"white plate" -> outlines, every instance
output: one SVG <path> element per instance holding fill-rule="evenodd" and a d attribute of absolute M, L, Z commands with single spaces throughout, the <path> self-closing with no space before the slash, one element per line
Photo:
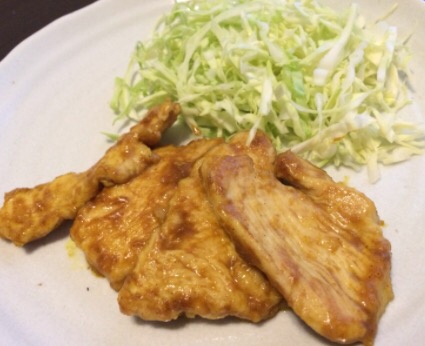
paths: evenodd
<path fill-rule="evenodd" d="M 108 146 L 101 131 L 111 131 L 113 115 L 108 105 L 112 90 L 114 77 L 124 72 L 136 40 L 148 38 L 158 17 L 171 6 L 171 0 L 103 0 L 53 23 L 24 42 L 0 63 L 0 195 L 16 187 L 30 186 L 47 181 L 64 172 L 84 170 L 97 160 Z M 0 241 L 0 345 L 143 345 L 318 345 L 327 343 L 311 332 L 288 311 L 260 325 L 230 320 L 210 322 L 199 319 L 166 324 L 142 322 L 121 314 L 116 303 L 116 295 L 105 280 L 92 274 L 80 253 L 71 256 L 66 225 L 45 239 L 23 249 L 15 247 L 5 241 Z M 382 180 L 376 185 L 368 185 L 365 174 L 342 171 L 331 173 L 337 178 L 350 173 L 350 182 L 372 198 L 386 224 L 385 233 L 393 245 L 393 280 L 395 295 L 381 321 L 375 345 L 419 345 L 425 338 L 425 216 L 425 156 L 384 170 Z M 403 36 L 416 26 L 416 34 L 412 41 L 415 103 L 410 112 L 424 119 L 425 71 L 424 67 L 425 3 L 419 0 L 404 0 L 390 21 L 399 27 Z M 373 19 L 392 5 L 393 0 L 369 1 L 360 1 L 360 11 Z M 349 2 L 333 0 L 333 5 L 343 8 Z"/>

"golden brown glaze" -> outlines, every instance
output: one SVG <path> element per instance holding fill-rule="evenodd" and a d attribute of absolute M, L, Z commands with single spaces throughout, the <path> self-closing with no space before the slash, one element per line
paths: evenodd
<path fill-rule="evenodd" d="M 281 305 L 282 298 L 260 271 L 245 262 L 236 251 L 233 244 L 220 225 L 204 194 L 198 172 L 202 157 L 195 165 L 190 176 L 180 181 L 176 191 L 170 202 L 167 214 L 163 224 L 154 233 L 147 246 L 142 250 L 136 267 L 127 278 L 119 293 L 119 302 L 122 313 L 136 315 L 145 320 L 167 321 L 175 319 L 184 314 L 189 317 L 199 316 L 210 319 L 217 319 L 229 316 L 234 316 L 256 322 L 274 315 Z M 258 162 L 271 168 L 274 160 L 274 150 L 266 138 L 260 134 L 247 148 L 246 144 L 247 134 L 243 133 L 234 137 L 229 144 L 223 144 L 210 150 L 206 156 L 249 154 Z"/>
<path fill-rule="evenodd" d="M 159 161 L 125 184 L 117 185 L 105 189 L 80 209 L 71 229 L 71 236 L 78 246 L 83 250 L 88 261 L 96 271 L 105 276 L 115 289 L 119 289 L 123 281 L 133 268 L 141 250 L 149 239 L 154 229 L 160 225 L 167 213 L 169 201 L 175 190 L 178 183 L 182 178 L 187 177 L 194 162 L 206 152 L 221 142 L 218 138 L 217 140 L 199 140 L 182 147 L 166 146 L 154 150 L 155 155 L 159 157 Z"/>
<path fill-rule="evenodd" d="M 41 184 L 33 188 L 22 188 L 16 189 L 6 194 L 4 204 L 0 211 L 0 236 L 10 240 L 20 246 L 46 235 L 52 231 L 65 220 L 74 218 L 79 208 L 97 194 L 103 185 L 121 184 L 136 176 L 152 163 L 157 162 L 158 158 L 145 143 L 152 145 L 158 143 L 162 133 L 175 121 L 180 109 L 179 105 L 169 102 L 163 104 L 151 110 L 145 118 L 138 124 L 132 127 L 128 133 L 124 134 L 114 146 L 110 148 L 100 160 L 90 169 L 82 173 L 69 173 L 58 177 L 49 183 Z"/>
<path fill-rule="evenodd" d="M 356 190 L 334 182 L 326 173 L 289 152 L 278 156 L 276 164 L 276 174 L 286 183 L 294 186 L 283 185 L 275 176 L 275 172 L 258 166 L 247 156 L 224 156 L 205 159 L 201 168 L 203 183 L 210 201 L 238 249 L 247 261 L 254 264 L 263 271 L 284 297 L 295 313 L 317 332 L 330 340 L 342 343 L 353 343 L 359 341 L 369 345 L 373 343 L 379 319 L 387 304 L 393 297 L 390 278 L 391 255 L 389 242 L 383 237 L 375 206 L 366 196 Z"/>

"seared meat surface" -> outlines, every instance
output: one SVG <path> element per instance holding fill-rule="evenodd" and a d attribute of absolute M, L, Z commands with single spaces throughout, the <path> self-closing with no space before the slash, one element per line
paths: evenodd
<path fill-rule="evenodd" d="M 153 145 L 158 143 L 163 132 L 174 123 L 180 110 L 179 105 L 170 102 L 166 102 L 160 106 L 151 110 L 145 118 L 138 124 L 132 127 L 129 132 L 123 135 L 115 145 L 111 147 L 95 165 L 83 173 L 70 173 L 57 177 L 53 181 L 30 188 L 19 188 L 5 194 L 4 204 L 0 211 L 0 236 L 10 240 L 20 246 L 46 235 L 55 229 L 65 220 L 74 218 L 78 210 L 88 201 L 98 193 L 103 185 L 121 184 L 140 174 L 145 168 L 159 159 L 146 144 Z"/>
<path fill-rule="evenodd" d="M 390 243 L 383 237 L 378 216 L 373 202 L 361 193 L 342 184 L 334 183 L 327 173 L 288 152 L 278 156 L 276 163 L 276 172 L 257 166 L 249 156 L 221 156 L 205 158 L 200 171 L 207 196 L 225 228 L 243 257 L 261 269 L 284 297 L 296 314 L 318 333 L 330 340 L 342 343 L 362 342 L 368 345 L 373 343 L 378 321 L 387 304 L 393 297 L 390 278 Z M 283 184 L 276 178 L 275 174 L 287 184 Z"/>
<path fill-rule="evenodd" d="M 180 180 L 188 175 L 194 162 L 211 148 L 220 143 L 220 139 L 215 140 L 199 140 L 182 147 L 166 146 L 154 150 L 154 155 L 159 158 L 158 162 L 149 167 L 136 177 L 125 184 L 117 185 L 104 189 L 95 198 L 84 205 L 79 211 L 71 229 L 71 236 L 75 243 L 83 250 L 88 261 L 95 270 L 107 278 L 114 289 L 119 289 L 127 275 L 131 272 L 137 260 L 140 251 L 144 248 L 152 233 L 162 222 L 168 211 L 168 204 Z"/>
<path fill-rule="evenodd" d="M 245 262 L 236 251 L 233 244 L 220 225 L 204 194 L 198 171 L 203 158 L 201 158 L 192 169 L 190 176 L 180 181 L 175 193 L 171 199 L 165 219 L 161 226 L 157 228 L 147 246 L 141 251 L 137 265 L 125 281 L 118 298 L 122 312 L 140 317 L 145 320 L 167 321 L 175 319 L 184 314 L 189 317 L 199 316 L 210 319 L 217 319 L 229 316 L 234 316 L 256 322 L 272 316 L 278 311 L 282 298 L 260 271 Z M 274 160 L 274 150 L 271 144 L 262 133 L 247 147 L 247 133 L 241 133 L 233 138 L 230 142 L 214 147 L 204 156 L 247 154 L 261 164 L 271 168 Z"/>
<path fill-rule="evenodd" d="M 251 139 L 252 132 L 240 132 L 226 142 L 221 139 L 199 139 L 186 145 L 157 147 L 164 131 L 174 123 L 181 107 L 169 101 L 149 111 L 147 116 L 119 139 L 94 166 L 82 173 L 69 173 L 31 189 L 20 188 L 6 194 L 4 204 L 0 211 L 0 236 L 20 246 L 45 236 L 66 219 L 75 219 L 71 231 L 71 237 L 84 253 L 88 262 L 97 272 L 106 277 L 116 291 L 121 312 L 146 320 L 167 321 L 183 316 L 216 319 L 232 316 L 255 322 L 271 317 L 286 303 L 304 322 L 325 338 L 340 343 L 362 342 L 372 346 L 380 317 L 393 296 L 390 276 L 391 262 L 391 245 L 383 236 L 380 222 L 374 203 L 363 194 L 340 183 L 335 183 L 325 172 L 288 151 L 278 155 L 266 135 L 259 130 Z"/>

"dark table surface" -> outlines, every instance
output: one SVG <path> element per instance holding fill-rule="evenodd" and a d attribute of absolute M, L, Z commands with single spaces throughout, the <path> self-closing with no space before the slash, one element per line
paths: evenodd
<path fill-rule="evenodd" d="M 22 41 L 51 22 L 58 18 L 88 5 L 97 0 L 0 0 L 0 61 L 17 45 Z"/>

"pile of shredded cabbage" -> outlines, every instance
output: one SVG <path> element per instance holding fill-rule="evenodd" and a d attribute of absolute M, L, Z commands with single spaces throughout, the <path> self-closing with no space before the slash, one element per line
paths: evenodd
<path fill-rule="evenodd" d="M 192 130 L 194 134 L 209 137 L 228 136 L 239 130 L 251 130 L 252 137 L 259 128 L 268 134 L 279 151 L 290 148 L 296 153 L 321 166 L 329 164 L 346 166 L 356 169 L 366 164 L 371 182 L 380 179 L 378 163 L 391 164 L 405 160 L 424 151 L 425 144 L 424 130 L 414 123 L 401 118 L 398 111 L 411 102 L 406 84 L 410 54 L 405 42 L 399 42 L 396 27 L 386 24 L 383 19 L 369 26 L 359 14 L 355 3 L 343 12 L 337 12 L 312 0 L 200 0 L 176 2 L 170 12 L 162 17 L 149 41 L 138 42 L 125 77 L 116 79 L 115 90 L 111 105 L 120 118 L 140 119 L 149 108 L 169 97 L 182 105 L 182 119 Z"/>

